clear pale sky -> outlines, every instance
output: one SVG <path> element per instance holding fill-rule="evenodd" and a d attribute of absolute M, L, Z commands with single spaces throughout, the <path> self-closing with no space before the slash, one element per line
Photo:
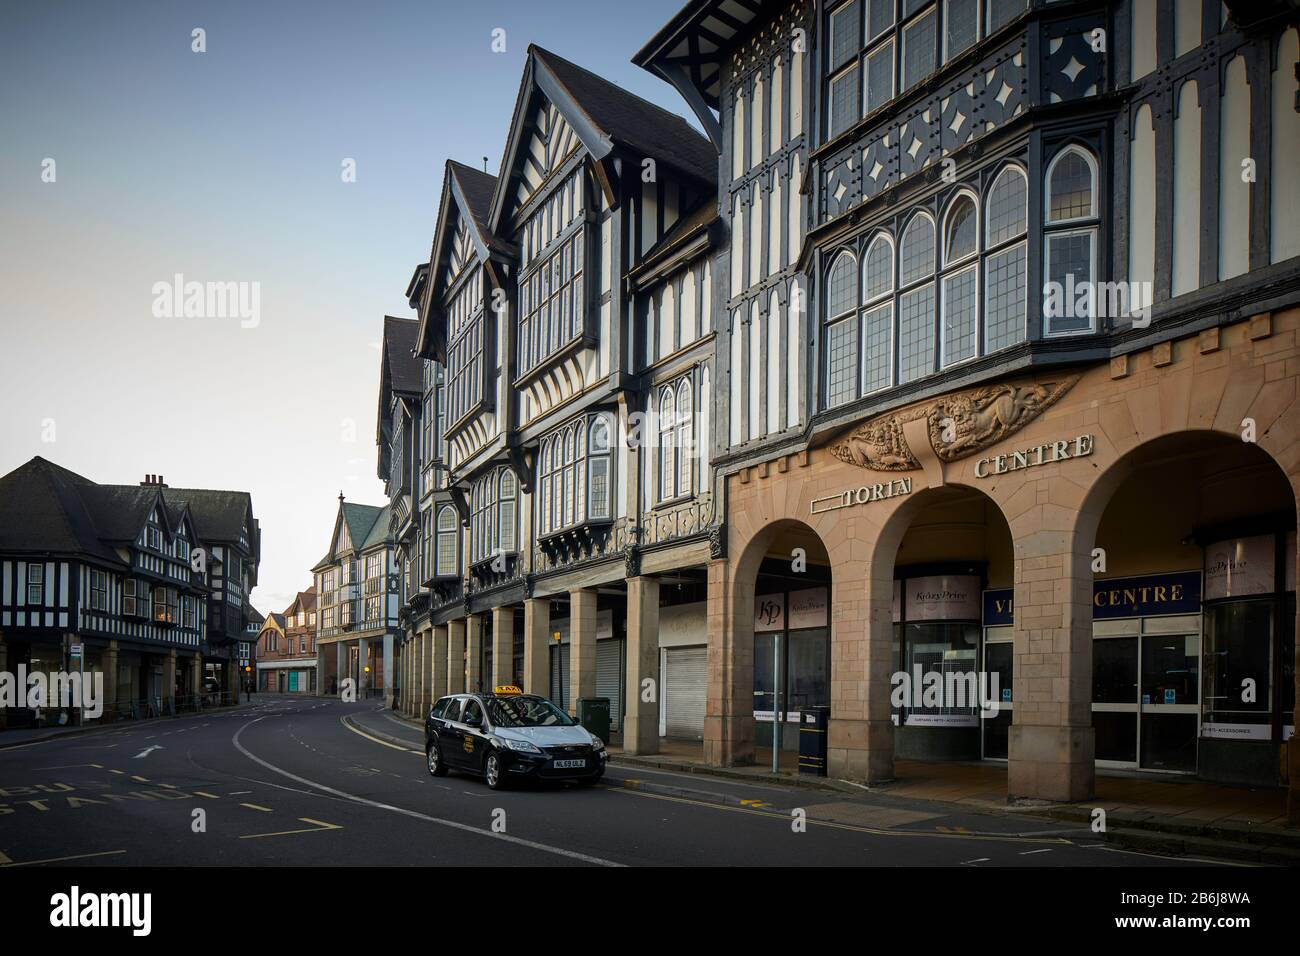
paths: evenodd
<path fill-rule="evenodd" d="M 384 503 L 376 471 L 375 431 L 382 315 L 413 316 L 402 295 L 414 266 L 429 257 L 445 158 L 498 170 L 528 44 L 536 43 L 684 116 L 690 111 L 669 87 L 631 64 L 630 57 L 681 6 L 679 0 L 527 2 L 236 2 L 5 1 L 0 6 L 0 475 L 39 455 L 102 483 L 133 483 L 157 472 L 172 486 L 247 489 L 264 532 L 260 582 L 252 601 L 263 613 L 282 610 L 311 581 L 309 568 L 326 552 L 340 490 L 353 502 Z M 260 283 L 260 325 L 243 329 L 238 318 L 155 318 L 153 286 L 179 273 L 188 281 Z M 190 50 L 195 27 L 206 30 L 207 53 Z M 490 49 L 495 28 L 506 30 L 506 53 Z M 356 183 L 342 182 L 342 162 L 356 160 Z M 42 182 L 44 160 L 54 159 L 55 182 Z"/>

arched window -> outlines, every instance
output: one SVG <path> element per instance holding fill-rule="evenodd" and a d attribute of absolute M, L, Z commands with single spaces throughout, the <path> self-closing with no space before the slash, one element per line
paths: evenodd
<path fill-rule="evenodd" d="M 500 472 L 498 491 L 498 544 L 501 551 L 513 553 L 516 549 L 517 482 L 513 473 L 509 468 L 503 468 Z"/>
<path fill-rule="evenodd" d="M 934 222 L 927 213 L 917 213 L 910 221 L 903 234 L 900 249 L 900 284 L 906 286 L 930 276 L 934 270 Z"/>
<path fill-rule="evenodd" d="M 1027 178 L 1021 166 L 1009 164 L 998 173 L 989 191 L 986 202 L 984 288 L 984 352 L 988 353 L 1019 343 L 1026 338 L 1026 301 L 1027 249 L 1025 238 L 1027 227 Z"/>
<path fill-rule="evenodd" d="M 1049 166 L 1047 173 L 1047 222 L 1060 223 L 1093 218 L 1097 216 L 1096 177 L 1096 163 L 1091 154 L 1077 146 L 1069 146 L 1056 155 Z"/>
<path fill-rule="evenodd" d="M 676 453 L 674 438 L 675 395 L 672 386 L 666 386 L 661 390 L 658 411 L 659 464 L 659 500 L 664 501 L 672 499 L 675 495 Z"/>
<path fill-rule="evenodd" d="M 691 494 L 692 458 L 693 403 L 691 388 L 691 378 L 687 376 L 678 384 L 676 400 L 676 431 L 675 440 L 677 459 L 677 495 L 682 496 Z M 776 396 L 769 396 L 769 400 L 776 401 Z"/>
<path fill-rule="evenodd" d="M 455 508 L 451 505 L 444 505 L 437 511 L 437 526 L 436 563 L 435 574 L 439 577 L 454 577 L 459 575 L 458 558 L 458 521 Z"/>
<path fill-rule="evenodd" d="M 612 486 L 611 482 L 612 468 L 611 464 L 612 454 L 609 423 L 605 415 L 595 416 L 590 426 L 588 470 L 589 517 L 594 520 L 611 518 L 612 514 Z"/>
<path fill-rule="evenodd" d="M 832 260 L 826 279 L 827 324 L 826 335 L 826 406 L 831 407 L 851 400 L 857 393 L 856 372 L 858 347 L 857 328 L 858 282 L 856 256 L 844 249 Z"/>
<path fill-rule="evenodd" d="M 893 326 L 894 250 L 892 237 L 888 233 L 880 232 L 871 240 L 864 258 L 863 277 L 863 298 L 865 305 L 862 323 L 862 394 L 869 394 L 891 384 L 893 365 Z"/>
<path fill-rule="evenodd" d="M 940 342 L 941 366 L 948 367 L 974 357 L 977 351 L 978 307 L 978 264 L 975 260 L 978 250 L 978 211 L 974 197 L 969 192 L 960 192 L 950 203 L 944 222 L 943 262 L 946 271 L 942 281 Z"/>
<path fill-rule="evenodd" d="M 935 372 L 935 290 L 933 280 L 935 253 L 935 223 L 928 213 L 918 212 L 911 219 L 903 232 L 899 247 L 899 284 L 904 290 L 898 300 L 898 383 L 903 384 Z"/>
<path fill-rule="evenodd" d="M 1072 144 L 1059 151 L 1047 167 L 1044 236 L 1044 335 L 1088 333 L 1095 330 L 1095 289 L 1098 216 L 1097 163 L 1091 153 Z"/>
<path fill-rule="evenodd" d="M 856 260 L 853 254 L 846 250 L 840 252 L 835 258 L 828 273 L 827 288 L 827 316 L 829 320 L 834 320 L 855 308 L 857 304 L 855 284 Z"/>

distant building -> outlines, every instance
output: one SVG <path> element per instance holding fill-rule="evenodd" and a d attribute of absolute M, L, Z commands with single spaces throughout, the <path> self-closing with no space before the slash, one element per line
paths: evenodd
<path fill-rule="evenodd" d="M 315 584 L 307 590 L 299 592 L 289 607 L 281 614 L 272 614 L 264 624 L 257 641 L 257 689 L 262 692 L 311 694 L 317 691 L 317 659 L 316 648 L 317 598 Z"/>
<path fill-rule="evenodd" d="M 325 694 L 351 677 L 357 697 L 382 696 L 394 686 L 395 637 L 398 631 L 397 605 L 399 585 L 390 522 L 390 507 L 348 503 L 341 495 L 329 552 L 312 568 L 318 600 L 316 659 L 318 685 Z"/>

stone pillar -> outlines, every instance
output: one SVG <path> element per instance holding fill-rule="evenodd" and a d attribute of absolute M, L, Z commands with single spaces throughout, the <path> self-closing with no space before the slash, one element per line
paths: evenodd
<path fill-rule="evenodd" d="M 526 693 L 549 697 L 550 600 L 533 598 L 525 601 L 524 608 L 524 662 L 523 689 Z"/>
<path fill-rule="evenodd" d="M 827 770 L 830 777 L 871 784 L 882 783 L 894 779 L 894 730 L 890 706 L 893 630 L 893 560 L 878 559 L 873 565 L 859 558 L 841 558 L 832 556 L 833 576 L 830 589 L 828 612 L 832 632 L 831 717 L 827 733 Z M 892 555 L 897 549 L 892 543 L 879 549 Z"/>
<path fill-rule="evenodd" d="M 430 653 L 431 665 L 430 669 L 431 679 L 431 690 L 430 699 L 431 703 L 449 694 L 448 687 L 448 629 L 446 625 L 433 626 L 430 632 L 431 638 Z"/>
<path fill-rule="evenodd" d="M 1015 543 L 1014 580 L 1013 683 L 1015 705 L 1009 739 L 1008 796 L 1070 802 L 1090 799 L 1094 795 L 1095 773 L 1091 704 L 1092 601 L 1091 544 L 1094 534 L 1076 534 L 1072 525 L 1074 515 L 1066 509 L 1050 524 L 1046 513 L 1034 508 L 1010 524 Z"/>
<path fill-rule="evenodd" d="M 754 580 L 739 584 L 733 580 L 728 560 L 724 558 L 711 561 L 708 571 L 708 628 L 709 642 L 707 654 L 708 683 L 704 737 L 704 760 L 710 766 L 729 766 L 753 764 L 755 755 L 753 704 L 754 669 L 753 664 L 754 642 L 753 635 Z"/>
<path fill-rule="evenodd" d="M 382 642 L 382 698 L 385 706 L 397 706 L 394 699 L 395 663 L 395 635 L 391 632 L 384 635 Z"/>
<path fill-rule="evenodd" d="M 596 652 L 597 592 L 589 589 L 574 589 L 569 592 L 570 602 L 569 634 L 570 640 L 570 692 L 568 706 L 570 714 L 576 715 L 577 699 L 596 696 L 597 656 Z"/>
<path fill-rule="evenodd" d="M 659 699 L 662 691 L 659 678 L 659 613 L 660 583 L 658 578 L 640 576 L 627 579 L 627 628 L 625 710 L 623 736 L 624 752 L 632 755 L 657 753 L 659 748 Z M 647 680 L 651 681 L 649 695 L 642 683 Z"/>
<path fill-rule="evenodd" d="M 174 647 L 169 650 L 165 659 L 163 681 L 163 697 L 162 706 L 165 714 L 167 710 L 169 697 L 172 702 L 172 711 L 175 712 L 177 657 L 177 651 Z"/>
<path fill-rule="evenodd" d="M 414 682 L 415 666 L 415 650 L 416 638 L 412 634 L 403 644 L 401 648 L 401 711 L 408 715 L 414 712 L 415 706 Z"/>
<path fill-rule="evenodd" d="M 5 672 L 9 671 L 9 663 L 7 647 L 4 636 L 0 633 L 0 672 Z M 7 724 L 7 708 L 0 706 L 0 730 L 6 729 Z M 116 646 L 114 641 L 112 646 Z"/>
<path fill-rule="evenodd" d="M 492 687 L 515 684 L 516 680 L 513 671 L 514 620 L 515 614 L 513 607 L 499 607 L 492 610 Z"/>
<path fill-rule="evenodd" d="M 457 619 L 448 622 L 447 628 L 448 634 L 447 656 L 448 694 L 459 694 L 465 692 L 466 619 Z"/>
<path fill-rule="evenodd" d="M 471 693 L 481 692 L 483 688 L 482 660 L 483 644 L 483 616 L 478 614 L 470 614 L 466 620 L 466 656 L 467 662 L 466 673 L 466 692 Z"/>
<path fill-rule="evenodd" d="M 328 695 L 329 688 L 327 678 L 324 648 L 318 643 L 315 644 L 316 657 L 316 696 L 324 696 Z M 256 679 L 255 673 L 253 678 Z"/>
<path fill-rule="evenodd" d="M 104 711 L 100 722 L 107 723 L 116 720 L 117 712 L 118 644 L 117 640 L 110 640 L 101 656 L 101 665 L 104 677 L 103 703 Z M 0 671 L 6 670 L 2 640 L 0 640 Z M 3 718 L 0 716 L 1 727 Z"/>
<path fill-rule="evenodd" d="M 337 684 L 336 693 L 341 696 L 343 691 L 343 682 L 349 676 L 347 670 L 347 661 L 346 644 L 341 641 L 334 644 L 336 659 L 336 678 Z"/>
<path fill-rule="evenodd" d="M 202 691 L 202 656 L 197 652 L 190 658 L 190 677 L 189 681 L 190 687 L 190 693 L 193 697 L 194 710 L 198 710 L 198 701 Z M 116 649 L 114 645 L 113 655 L 114 659 L 114 668 L 116 668 Z"/>
<path fill-rule="evenodd" d="M 420 694 L 418 706 L 414 715 L 422 720 L 427 714 L 433 702 L 433 682 L 432 678 L 433 652 L 432 629 L 426 626 L 419 636 L 420 646 L 419 652 L 420 678 L 419 682 Z"/>

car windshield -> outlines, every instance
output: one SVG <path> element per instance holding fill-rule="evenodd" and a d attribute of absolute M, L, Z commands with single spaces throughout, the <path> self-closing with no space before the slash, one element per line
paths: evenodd
<path fill-rule="evenodd" d="M 545 698 L 521 696 L 518 697 L 498 697 L 490 698 L 486 701 L 490 719 L 494 726 L 515 728 L 524 727 L 572 726 L 577 722 Z"/>

